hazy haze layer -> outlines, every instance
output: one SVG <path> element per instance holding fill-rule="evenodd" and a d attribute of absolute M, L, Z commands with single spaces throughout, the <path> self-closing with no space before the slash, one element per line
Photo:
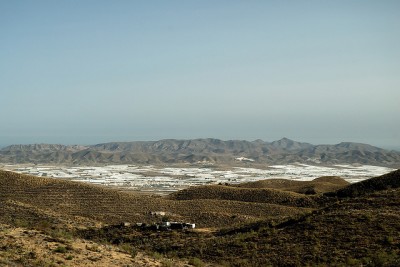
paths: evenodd
<path fill-rule="evenodd" d="M 349 141 L 366 143 L 386 147 L 400 147 L 400 104 L 400 51 L 398 47 L 400 40 L 400 1 L 254 1 L 250 2 L 238 1 L 150 1 L 79 1 L 40 1 L 1 1 L 0 6 L 0 99 L 0 145 L 36 143 L 90 144 L 114 141 L 154 140 L 169 138 L 185 139 L 210 137 L 224 139 L 275 140 L 284 136 L 315 144 Z"/>

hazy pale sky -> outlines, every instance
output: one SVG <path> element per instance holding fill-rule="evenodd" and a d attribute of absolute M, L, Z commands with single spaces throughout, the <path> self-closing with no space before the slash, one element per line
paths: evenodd
<path fill-rule="evenodd" d="M 0 0 L 0 145 L 19 143 L 65 143 L 91 144 L 113 141 L 155 140 L 169 138 L 184 139 L 210 137 L 224 139 L 260 139 L 271 141 L 284 137 L 316 144 L 349 141 L 361 142 L 388 147 L 400 147 L 400 1 L 373 0 L 295 1 L 104 1 L 96 0 L 74 1 L 46 1 Z"/>

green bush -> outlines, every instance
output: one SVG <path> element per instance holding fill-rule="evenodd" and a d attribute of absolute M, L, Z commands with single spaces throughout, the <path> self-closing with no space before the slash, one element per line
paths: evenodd
<path fill-rule="evenodd" d="M 196 267 L 202 267 L 206 265 L 198 258 L 194 257 L 195 258 L 191 258 L 188 263 Z"/>
<path fill-rule="evenodd" d="M 132 258 L 135 258 L 136 257 L 138 252 L 137 249 L 130 244 L 126 243 L 124 243 L 119 246 L 121 249 L 122 250 L 127 253 L 131 255 Z"/>
<path fill-rule="evenodd" d="M 13 220 L 13 225 L 17 227 L 20 227 L 27 228 L 31 227 L 31 223 L 27 220 L 18 218 Z"/>
<path fill-rule="evenodd" d="M 66 253 L 67 252 L 67 248 L 64 246 L 58 246 L 55 250 L 54 248 L 54 252 L 61 253 Z"/>
<path fill-rule="evenodd" d="M 163 267 L 173 267 L 174 265 L 172 261 L 167 259 L 166 260 L 162 260 L 162 262 L 161 262 Z"/>
<path fill-rule="evenodd" d="M 74 257 L 71 255 L 69 255 L 64 259 L 68 260 L 72 260 Z"/>

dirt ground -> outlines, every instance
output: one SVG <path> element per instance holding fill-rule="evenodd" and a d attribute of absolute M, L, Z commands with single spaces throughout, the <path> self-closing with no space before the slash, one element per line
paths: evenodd
<path fill-rule="evenodd" d="M 89 266 L 97 267 L 106 266 L 128 266 L 135 267 L 144 266 L 148 267 L 165 266 L 179 266 L 177 267 L 191 266 L 184 262 L 173 261 L 169 259 L 152 257 L 141 252 L 134 253 L 134 255 L 128 253 L 119 247 L 101 244 L 81 239 L 62 239 L 52 237 L 35 230 L 30 230 L 22 228 L 17 228 L 4 224 L 0 224 L 0 266 Z"/>

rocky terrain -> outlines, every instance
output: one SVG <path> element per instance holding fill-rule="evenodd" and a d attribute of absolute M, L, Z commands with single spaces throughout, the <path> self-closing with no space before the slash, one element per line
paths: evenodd
<path fill-rule="evenodd" d="M 78 238 L 73 238 L 69 235 L 59 236 L 47 234 L 37 230 L 19 226 L 17 227 L 9 225 L 0 224 L 0 266 L 94 266 L 106 266 L 157 267 L 165 266 L 165 263 L 171 262 L 166 259 L 155 258 L 151 256 L 138 252 L 132 255 L 132 251 L 124 247 L 112 246 Z M 184 262 L 174 261 L 174 266 L 189 266 Z"/>
<path fill-rule="evenodd" d="M 184 163 L 197 164 L 195 163 L 245 166 L 261 164 L 265 165 L 298 163 L 311 164 L 361 164 L 392 167 L 396 168 L 400 167 L 400 152 L 386 150 L 366 144 L 344 142 L 336 145 L 315 145 L 293 141 L 286 138 L 277 141 L 267 142 L 261 140 L 251 141 L 240 141 L 236 140 L 226 141 L 215 139 L 171 140 L 166 140 L 146 142 L 116 142 L 86 146 L 75 145 L 71 146 L 45 144 L 23 145 L 11 145 L 0 150 L 0 163 L 20 164 L 25 163 L 50 164 L 84 165 L 89 166 L 109 164 L 165 164 Z"/>

